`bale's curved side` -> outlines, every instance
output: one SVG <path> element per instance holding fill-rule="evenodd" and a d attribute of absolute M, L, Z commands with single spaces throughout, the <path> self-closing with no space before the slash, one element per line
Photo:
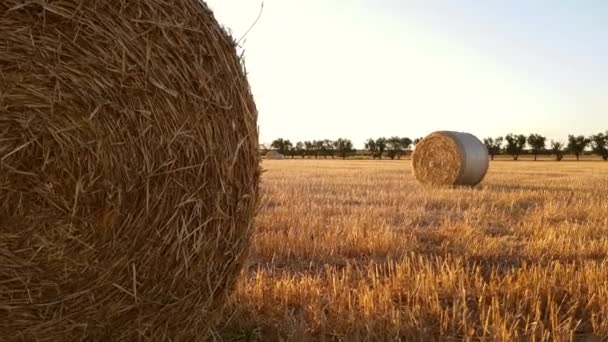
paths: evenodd
<path fill-rule="evenodd" d="M 199 0 L 129 1 L 102 0 L 90 1 L 71 0 L 34 2 L 6 0 L 0 2 L 0 275 L 0 340 L 80 341 L 201 340 L 208 334 L 243 264 L 257 202 L 259 167 L 256 107 L 232 39 L 220 27 L 205 4 Z"/>
<path fill-rule="evenodd" d="M 480 140 L 470 133 L 460 132 L 448 132 L 458 144 L 463 158 L 463 165 L 461 174 L 456 183 L 458 185 L 475 185 L 481 182 L 487 173 L 489 166 L 489 155 L 486 147 Z"/>
<path fill-rule="evenodd" d="M 475 137 L 468 133 L 445 131 L 432 132 L 417 145 L 412 158 L 413 171 L 417 180 L 423 184 L 446 185 L 476 185 L 484 178 L 489 166 L 489 158 L 485 146 Z"/>

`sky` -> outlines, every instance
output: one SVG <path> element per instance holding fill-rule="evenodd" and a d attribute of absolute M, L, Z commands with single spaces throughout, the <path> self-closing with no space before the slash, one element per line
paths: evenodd
<path fill-rule="evenodd" d="M 592 134 L 608 130 L 608 0 L 573 1 L 525 0 L 267 0 L 256 0 L 206 0 L 217 19 L 239 41 L 259 114 L 260 143 L 268 143 L 281 136 L 294 142 L 303 140 L 349 138 L 359 148 L 367 138 L 384 136 L 421 137 L 439 129 L 469 132 L 481 138 L 515 133 L 520 134 L 540 133 L 551 139 L 565 141 L 568 134 Z M 261 10 L 259 21 L 252 26 Z"/>

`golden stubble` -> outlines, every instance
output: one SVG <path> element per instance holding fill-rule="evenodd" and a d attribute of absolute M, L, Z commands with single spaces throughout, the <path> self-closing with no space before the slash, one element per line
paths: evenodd
<path fill-rule="evenodd" d="M 310 340 L 327 339 L 358 340 L 435 340 L 452 338 L 458 340 L 600 340 L 608 338 L 608 179 L 608 162 L 494 162 L 484 182 L 477 188 L 436 189 L 420 186 L 413 177 L 409 161 L 375 161 L 285 160 L 264 162 L 263 184 L 264 204 L 258 218 L 248 269 L 242 276 L 232 301 L 232 310 L 225 318 L 221 334 L 226 338 L 250 338 L 258 340 Z"/>

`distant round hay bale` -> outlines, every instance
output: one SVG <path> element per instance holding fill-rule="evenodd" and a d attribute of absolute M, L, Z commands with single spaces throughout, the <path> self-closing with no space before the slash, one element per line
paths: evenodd
<path fill-rule="evenodd" d="M 198 0 L 95 0 L 30 1 L 4 0 L 0 4 L 0 323 L 0 341 L 12 338 L 25 341 L 71 341 L 204 340 L 225 303 L 225 299 L 243 265 L 257 203 L 259 167 L 256 107 L 233 41 L 219 25 L 206 5 Z"/>
<path fill-rule="evenodd" d="M 439 131 L 429 135 L 416 145 L 412 158 L 412 162 L 415 178 L 423 184 L 444 185 L 452 186 L 461 185 L 474 186 L 481 182 L 486 175 L 489 165 L 489 158 L 487 150 L 484 144 L 474 136 L 468 133 L 445 131 Z"/>
<path fill-rule="evenodd" d="M 284 155 L 274 150 L 272 150 L 268 152 L 265 157 L 266 159 L 281 160 L 285 158 Z"/>

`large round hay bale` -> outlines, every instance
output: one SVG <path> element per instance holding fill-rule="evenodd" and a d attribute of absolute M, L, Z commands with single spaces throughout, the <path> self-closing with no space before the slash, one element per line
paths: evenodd
<path fill-rule="evenodd" d="M 266 159 L 277 160 L 281 160 L 285 158 L 285 156 L 277 151 L 273 150 L 270 150 L 265 156 Z"/>
<path fill-rule="evenodd" d="M 205 340 L 243 263 L 250 236 L 257 197 L 259 171 L 257 127 L 257 112 L 234 42 L 218 24 L 209 8 L 199 0 L 94 0 L 29 1 L 2 0 L 0 8 L 0 340 L 47 341 L 121 341 L 156 340 L 186 341 Z"/>
<path fill-rule="evenodd" d="M 424 184 L 456 186 L 457 185 L 476 185 L 482 181 L 486 174 L 489 166 L 489 157 L 485 145 L 476 137 L 468 133 L 448 131 L 439 131 L 429 135 L 416 145 L 412 158 L 414 174 L 417 180 Z"/>

